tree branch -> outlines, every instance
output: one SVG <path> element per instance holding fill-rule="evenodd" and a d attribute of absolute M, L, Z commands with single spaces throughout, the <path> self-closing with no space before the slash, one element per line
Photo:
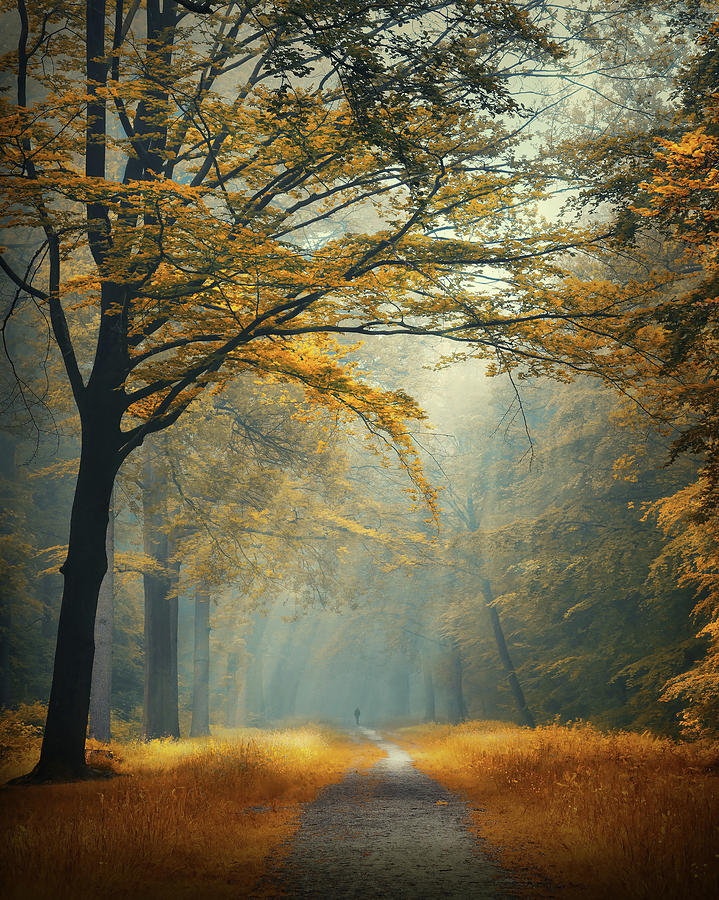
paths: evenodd
<path fill-rule="evenodd" d="M 39 290 L 29 283 L 12 269 L 6 261 L 4 255 L 0 254 L 0 267 L 17 287 L 29 295 L 39 300 L 46 301 L 49 299 L 48 294 Z"/>
<path fill-rule="evenodd" d="M 213 13 L 211 0 L 205 0 L 205 2 L 190 0 L 175 0 L 176 3 L 191 12 L 198 14 L 209 14 Z"/>
<path fill-rule="evenodd" d="M 54 236 L 48 238 L 49 258 L 49 307 L 51 324 L 56 341 L 60 350 L 76 404 L 81 412 L 84 405 L 85 388 L 76 357 L 65 315 L 59 296 L 60 280 L 60 252 L 59 239 Z"/>

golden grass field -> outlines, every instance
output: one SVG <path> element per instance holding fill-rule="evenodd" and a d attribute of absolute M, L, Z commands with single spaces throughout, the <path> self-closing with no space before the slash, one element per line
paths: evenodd
<path fill-rule="evenodd" d="M 277 856 L 297 825 L 301 804 L 313 800 L 323 785 L 339 781 L 349 768 L 368 769 L 383 753 L 372 744 L 358 745 L 328 730 L 308 727 L 275 731 L 217 731 L 212 739 L 116 743 L 108 747 L 91 744 L 90 763 L 114 769 L 118 777 L 63 785 L 1 788 L 0 795 L 0 893 L 4 900 L 55 898 L 231 898 L 262 895 L 261 881 L 270 855 Z M 531 881 L 528 897 L 695 900 L 719 897 L 719 744 L 677 743 L 645 734 L 601 732 L 585 724 L 522 729 L 505 723 L 475 722 L 457 726 L 425 726 L 402 729 L 399 736 L 421 769 L 466 796 L 474 810 L 474 826 L 481 841 L 510 870 Z M 19 713 L 0 722 L 0 779 L 4 781 L 31 768 L 39 750 L 39 728 L 25 725 Z"/>
<path fill-rule="evenodd" d="M 471 722 L 456 726 L 425 726 L 401 730 L 401 738 L 420 768 L 448 787 L 464 794 L 471 804 L 476 831 L 508 869 L 529 870 L 534 884 L 528 896 L 669 900 L 719 898 L 719 744 L 681 744 L 644 734 L 614 732 L 607 735 L 583 723 L 570 727 L 548 726 L 530 730 L 501 723 Z"/>
<path fill-rule="evenodd" d="M 349 767 L 364 769 L 383 755 L 372 745 L 360 745 L 320 728 L 301 728 L 274 732 L 254 730 L 222 732 L 211 739 L 204 739 L 111 745 L 109 760 L 104 747 L 90 755 L 92 765 L 112 765 L 119 777 L 62 785 L 3 788 L 0 793 L 0 891 L 4 900 L 46 898 L 194 898 L 259 896 L 254 886 L 265 871 L 269 854 L 291 835 L 297 824 L 300 804 L 313 800 L 322 786 L 340 780 Z M 4 741 L 5 765 L 0 771 L 3 781 L 29 769 L 37 757 L 37 739 L 12 746 Z"/>

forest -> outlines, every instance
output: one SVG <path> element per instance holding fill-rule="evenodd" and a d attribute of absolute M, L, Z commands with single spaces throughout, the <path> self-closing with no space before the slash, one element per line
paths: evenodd
<path fill-rule="evenodd" d="M 39 0 L 2 0 L 0 359 L 0 883 L 6 898 L 420 897 L 707 898 L 719 896 L 719 7 L 717 0 L 455 0 Z"/>

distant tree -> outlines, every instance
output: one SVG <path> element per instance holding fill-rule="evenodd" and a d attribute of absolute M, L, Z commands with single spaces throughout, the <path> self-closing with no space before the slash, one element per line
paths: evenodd
<path fill-rule="evenodd" d="M 205 685 L 196 696 L 207 707 L 210 611 L 230 620 L 229 627 L 241 626 L 254 608 L 267 605 L 278 592 L 290 590 L 298 597 L 318 587 L 337 568 L 334 549 L 355 526 L 367 539 L 370 532 L 358 523 L 366 504 L 360 491 L 347 490 L 344 433 L 314 405 L 304 402 L 302 390 L 285 385 L 255 384 L 253 379 L 239 378 L 218 397 L 206 395 L 197 401 L 175 429 L 152 447 L 147 442 L 145 464 L 137 476 L 145 540 L 145 651 L 146 665 L 145 734 L 149 737 L 178 736 L 177 603 L 181 589 L 193 596 L 197 615 L 198 683 Z"/>
<path fill-rule="evenodd" d="M 187 531 L 176 523 L 170 501 L 169 468 L 167 456 L 167 441 L 162 440 L 157 447 L 146 443 L 141 476 L 143 547 L 147 563 L 143 575 L 144 599 L 144 637 L 145 675 L 143 705 L 143 732 L 146 739 L 180 736 L 178 693 L 178 666 L 177 647 L 178 625 L 178 595 L 181 565 L 182 561 L 177 552 L 180 540 L 187 537 Z"/>
<path fill-rule="evenodd" d="M 498 446 L 479 452 L 477 492 L 484 488 L 482 508 L 486 525 L 464 544 L 458 541 L 454 551 L 465 566 L 481 556 L 483 572 L 490 578 L 504 627 L 512 637 L 513 655 L 532 709 L 538 718 L 588 718 L 604 725 L 673 731 L 677 705 L 658 703 L 665 679 L 681 671 L 687 660 L 702 655 L 702 643 L 694 639 L 688 617 L 692 604 L 691 591 L 677 586 L 677 566 L 659 529 L 645 518 L 642 503 L 661 497 L 690 482 L 694 472 L 688 462 L 665 470 L 666 442 L 645 418 L 641 435 L 624 424 L 624 409 L 613 393 L 587 381 L 568 388 L 546 382 L 524 397 L 535 454 L 531 471 L 526 461 L 509 467 Z M 469 616 L 475 602 L 464 586 L 458 601 L 458 626 L 466 629 L 468 643 L 482 636 L 481 651 L 486 657 L 491 647 L 483 635 L 489 624 L 483 616 L 473 624 Z M 526 436 L 520 423 L 504 442 L 519 460 L 526 449 Z M 638 456 L 629 472 L 624 468 L 628 457 Z"/>
<path fill-rule="evenodd" d="M 195 592 L 194 605 L 194 638 L 192 716 L 190 735 L 194 737 L 210 735 L 210 594 L 206 588 L 199 585 Z"/>
<path fill-rule="evenodd" d="M 513 698 L 520 724 L 531 728 L 535 727 L 534 717 L 528 706 L 507 642 L 490 580 L 483 573 L 478 565 L 476 573 L 476 586 L 478 593 L 482 598 L 487 617 L 490 623 L 497 653 L 503 669 L 505 677 Z M 473 497 L 471 492 L 464 503 L 457 496 L 449 483 L 448 488 L 448 496 L 449 504 L 456 516 L 470 532 L 477 532 L 480 526 Z M 457 646 L 456 653 L 461 652 Z"/>

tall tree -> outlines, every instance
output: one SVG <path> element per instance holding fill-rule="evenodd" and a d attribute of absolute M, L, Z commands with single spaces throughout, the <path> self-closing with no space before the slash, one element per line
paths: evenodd
<path fill-rule="evenodd" d="M 355 1 L 341 6 L 308 0 L 210 4 L 153 0 L 108 8 L 104 0 L 33 5 L 17 0 L 17 45 L 9 55 L 17 73 L 15 97 L 3 96 L 4 224 L 32 231 L 33 250 L 18 253 L 8 241 L 0 265 L 17 292 L 11 310 L 25 300 L 47 312 L 81 419 L 82 448 L 71 518 L 55 663 L 38 779 L 82 776 L 93 654 L 93 633 L 98 592 L 107 567 L 105 538 L 112 485 L 120 465 L 150 434 L 171 426 L 201 391 L 242 371 L 297 381 L 360 417 L 398 447 L 408 470 L 426 492 L 404 423 L 419 413 L 403 392 L 382 393 L 350 376 L 323 333 L 432 333 L 462 341 L 505 364 L 515 353 L 537 372 L 576 354 L 576 365 L 591 366 L 595 350 L 569 340 L 589 319 L 613 316 L 626 297 L 584 293 L 579 303 L 575 285 L 560 286 L 546 255 L 591 235 L 534 229 L 523 209 L 543 194 L 543 185 L 517 152 L 529 112 L 512 95 L 512 87 L 545 76 L 542 65 L 560 60 L 568 35 L 552 4 Z M 95 313 L 92 340 L 78 338 L 73 310 Z M 496 269 L 508 272 L 504 289 L 496 290 Z"/>
<path fill-rule="evenodd" d="M 484 602 L 485 611 L 490 622 L 498 656 L 502 665 L 516 708 L 520 723 L 531 728 L 535 726 L 534 718 L 527 704 L 525 696 L 516 671 L 506 639 L 490 582 L 488 578 L 477 573 L 477 583 Z M 468 494 L 466 504 L 461 504 L 449 484 L 448 491 L 451 507 L 470 532 L 477 532 L 480 526 L 472 494 Z"/>
<path fill-rule="evenodd" d="M 179 738 L 177 634 L 178 626 L 178 589 L 181 563 L 176 553 L 176 532 L 168 515 L 166 460 L 157 448 L 147 444 L 145 454 L 142 477 L 143 517 L 143 540 L 145 555 L 150 563 L 143 575 L 145 602 L 144 612 L 145 660 L 145 684 L 143 710 L 143 731 L 146 739 L 169 737 Z"/>
<path fill-rule="evenodd" d="M 195 737 L 210 735 L 209 687 L 210 683 L 210 594 L 205 586 L 199 586 L 195 592 L 194 615 L 194 636 L 192 718 L 190 736 Z"/>

